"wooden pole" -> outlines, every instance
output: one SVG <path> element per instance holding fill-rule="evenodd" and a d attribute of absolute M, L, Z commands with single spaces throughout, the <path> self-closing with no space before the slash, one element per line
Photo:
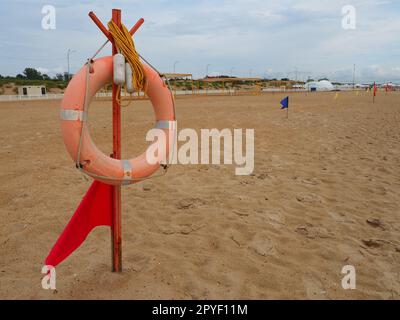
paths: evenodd
<path fill-rule="evenodd" d="M 111 231 L 112 253 L 112 272 L 122 272 L 122 248 L 121 217 L 121 186 L 113 186 L 112 209 L 112 224 Z M 111 156 L 116 159 L 121 159 L 121 107 L 119 102 L 121 97 L 121 95 L 113 80 L 112 87 L 113 131 L 113 153 Z M 94 13 L 90 11 L 89 16 L 107 38 L 112 44 L 112 54 L 115 55 L 118 50 L 110 33 Z M 113 9 L 112 12 L 112 19 L 116 24 L 120 29 L 122 25 L 121 18 L 121 10 Z M 144 22 L 144 18 L 140 18 L 130 31 L 130 34 L 133 36 L 137 30 L 141 27 Z"/>
<path fill-rule="evenodd" d="M 287 119 L 289 119 L 289 104 L 290 106 L 289 102 L 289 98 L 288 96 L 288 101 L 287 114 Z"/>
<path fill-rule="evenodd" d="M 137 23 L 134 25 L 130 31 L 130 34 L 133 36 L 136 32 L 142 25 L 144 23 L 144 19 L 142 18 L 140 19 L 139 19 Z"/>
<path fill-rule="evenodd" d="M 103 33 L 107 38 L 109 41 L 113 42 L 113 40 L 111 34 L 94 13 L 94 12 L 91 11 L 89 14 L 89 16 L 92 20 Z"/>
<path fill-rule="evenodd" d="M 112 227 L 111 238 L 112 236 L 112 272 L 122 272 L 122 246 L 121 223 L 121 186 L 113 186 L 113 204 Z M 113 158 L 117 159 L 121 159 L 121 107 L 119 102 L 120 100 L 120 91 L 118 91 L 118 87 L 113 80 L 112 89 L 112 97 L 113 119 Z M 119 27 L 121 27 L 121 10 L 113 9 L 112 12 L 112 21 Z M 115 43 L 113 41 L 112 50 L 113 56 L 118 53 Z"/>

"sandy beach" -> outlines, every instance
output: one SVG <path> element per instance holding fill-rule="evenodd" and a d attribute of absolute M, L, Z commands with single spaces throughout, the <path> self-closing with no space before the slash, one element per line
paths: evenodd
<path fill-rule="evenodd" d="M 59 101 L 41 101 L 0 103 L 0 158 L 3 165 L 0 170 L 0 299 L 400 299 L 400 93 L 378 94 L 376 103 L 372 104 L 372 94 L 347 92 L 334 99 L 335 93 L 291 93 L 290 119 L 286 119 L 286 111 L 279 110 L 279 103 L 285 94 L 266 94 L 257 96 L 197 97 L 179 98 L 176 103 L 179 128 L 244 128 L 255 129 L 255 170 L 252 176 L 235 176 L 234 166 L 197 165 L 193 166 L 174 165 L 166 177 L 123 188 L 123 274 L 110 273 L 110 232 L 108 228 L 97 228 L 79 250 L 57 268 L 57 291 L 43 290 L 41 286 L 41 269 L 47 254 L 70 218 L 91 183 L 77 171 L 64 146 L 59 127 Z M 143 136 L 153 124 L 153 112 L 149 101 L 136 101 L 123 110 L 123 158 L 129 158 L 144 151 L 147 144 Z M 91 131 L 95 142 L 105 152 L 111 152 L 111 102 L 98 101 L 91 104 Z M 346 265 L 353 265 L 357 272 L 357 290 L 343 290 L 341 269 Z"/>

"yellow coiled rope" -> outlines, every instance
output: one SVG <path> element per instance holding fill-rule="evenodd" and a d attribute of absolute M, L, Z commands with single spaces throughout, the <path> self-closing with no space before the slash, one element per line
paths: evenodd
<path fill-rule="evenodd" d="M 145 91 L 147 86 L 147 81 L 144 69 L 140 61 L 140 57 L 135 48 L 134 42 L 131 35 L 126 26 L 122 24 L 121 30 L 112 20 L 108 24 L 109 31 L 113 38 L 117 47 L 125 57 L 125 58 L 130 65 L 132 69 L 133 73 L 133 87 L 136 92 Z"/>

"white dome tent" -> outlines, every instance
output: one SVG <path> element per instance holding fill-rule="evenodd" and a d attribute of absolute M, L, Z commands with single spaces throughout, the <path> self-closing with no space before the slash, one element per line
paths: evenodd
<path fill-rule="evenodd" d="M 331 82 L 327 80 L 320 80 L 322 81 L 314 82 L 316 81 L 306 83 L 305 88 L 309 91 L 331 91 L 335 90 L 335 88 Z"/>

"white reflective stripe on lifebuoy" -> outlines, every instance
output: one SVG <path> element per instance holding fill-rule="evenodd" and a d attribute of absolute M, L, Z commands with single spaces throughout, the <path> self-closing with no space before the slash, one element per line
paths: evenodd
<path fill-rule="evenodd" d="M 158 129 L 175 129 L 176 126 L 175 125 L 176 121 L 162 120 L 157 122 L 155 128 Z"/>
<path fill-rule="evenodd" d="M 128 183 L 132 178 L 132 170 L 133 170 L 129 160 L 122 160 L 122 163 L 124 172 L 124 176 L 123 180 L 128 180 Z"/>
<path fill-rule="evenodd" d="M 64 109 L 60 111 L 60 119 L 62 120 L 71 121 L 75 121 L 80 120 L 78 121 L 83 121 L 84 115 L 83 111 L 75 110 L 70 110 Z"/>

